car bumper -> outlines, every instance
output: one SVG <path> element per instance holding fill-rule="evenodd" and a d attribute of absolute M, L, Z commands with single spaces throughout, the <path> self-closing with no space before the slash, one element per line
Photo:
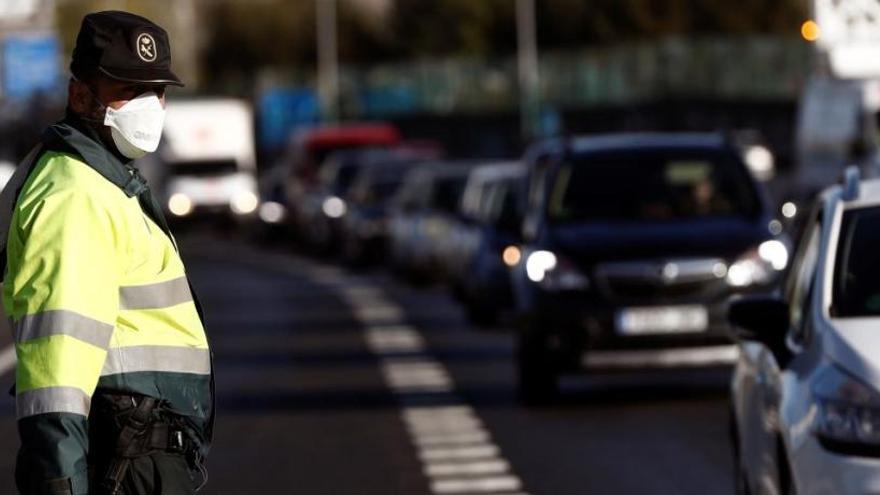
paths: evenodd
<path fill-rule="evenodd" d="M 731 344 L 722 345 L 676 348 L 628 350 L 596 350 L 584 352 L 581 357 L 581 367 L 589 369 L 664 368 L 710 367 L 734 365 L 739 355 L 738 346 Z"/>
<path fill-rule="evenodd" d="M 531 327 L 547 335 L 550 350 L 559 356 L 564 368 L 624 368 L 725 366 L 734 364 L 738 356 L 726 319 L 726 302 L 709 302 L 693 301 L 666 303 L 651 301 L 633 306 L 697 305 L 705 307 L 708 319 L 707 327 L 702 331 L 645 333 L 637 335 L 626 335 L 618 329 L 617 314 L 628 306 L 610 304 L 606 302 L 590 301 L 581 294 L 542 294 L 532 312 L 525 316 Z"/>
<path fill-rule="evenodd" d="M 824 448 L 814 436 L 805 441 L 792 458 L 792 472 L 798 495 L 813 495 L 880 494 L 880 458 L 850 456 L 834 453 Z"/>

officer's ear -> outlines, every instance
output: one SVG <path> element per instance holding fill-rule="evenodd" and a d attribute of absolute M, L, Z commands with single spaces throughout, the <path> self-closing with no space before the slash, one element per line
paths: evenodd
<path fill-rule="evenodd" d="M 85 83 L 71 76 L 68 86 L 68 105 L 73 112 L 82 116 L 88 115 L 93 105 L 92 101 L 93 97 L 89 89 Z"/>

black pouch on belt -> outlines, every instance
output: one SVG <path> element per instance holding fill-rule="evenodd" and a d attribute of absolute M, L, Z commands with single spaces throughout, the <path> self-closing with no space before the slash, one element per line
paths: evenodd
<path fill-rule="evenodd" d="M 186 453 L 191 449 L 191 444 L 172 413 L 165 408 L 163 401 L 152 397 L 145 396 L 100 394 L 94 402 L 90 419 L 90 442 L 94 442 L 90 450 L 94 453 L 89 463 L 101 470 L 97 473 L 101 478 L 100 485 L 109 494 L 119 493 L 132 459 L 160 451 Z"/>

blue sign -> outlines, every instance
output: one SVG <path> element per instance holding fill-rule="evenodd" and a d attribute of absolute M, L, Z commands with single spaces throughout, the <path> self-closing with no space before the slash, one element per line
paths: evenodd
<path fill-rule="evenodd" d="M 279 88 L 265 92 L 259 99 L 260 144 L 266 148 L 276 148 L 285 144 L 290 133 L 299 126 L 315 123 L 319 120 L 319 104 L 317 96 L 311 89 L 293 89 Z"/>
<path fill-rule="evenodd" d="M 383 117 L 393 114 L 398 114 L 411 113 L 417 110 L 418 106 L 418 97 L 415 91 L 411 87 L 404 85 L 395 85 L 373 88 L 368 88 L 360 93 L 360 103 L 362 111 L 365 115 L 372 117 Z"/>
<path fill-rule="evenodd" d="M 52 92 L 58 89 L 60 78 L 60 42 L 55 34 L 42 34 L 40 35 L 13 35 L 5 38 L 2 45 L 3 51 L 2 55 L 3 95 L 9 98 L 24 99 L 40 92 Z"/>

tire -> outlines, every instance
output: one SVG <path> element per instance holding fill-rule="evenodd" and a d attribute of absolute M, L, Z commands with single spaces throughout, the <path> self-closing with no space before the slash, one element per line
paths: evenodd
<path fill-rule="evenodd" d="M 546 337 L 533 328 L 526 328 L 520 332 L 518 341 L 517 358 L 518 398 L 523 404 L 533 406 L 545 405 L 554 401 L 558 395 L 558 372 L 554 366 L 551 353 L 547 347 Z"/>

